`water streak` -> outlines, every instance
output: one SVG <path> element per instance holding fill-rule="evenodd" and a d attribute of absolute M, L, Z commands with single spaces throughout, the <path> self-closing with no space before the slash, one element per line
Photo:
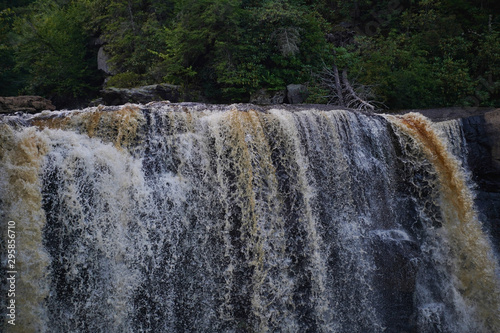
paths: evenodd
<path fill-rule="evenodd" d="M 471 311 L 477 311 L 482 321 L 482 326 L 491 331 L 500 331 L 500 291 L 497 262 L 493 257 L 492 248 L 484 234 L 476 213 L 472 193 L 466 183 L 466 178 L 461 168 L 461 164 L 451 153 L 443 140 L 433 128 L 431 122 L 418 114 L 408 114 L 404 117 L 395 119 L 398 126 L 412 137 L 415 142 L 435 168 L 437 184 L 433 184 L 438 190 L 439 195 L 436 204 L 440 207 L 447 241 L 450 247 L 450 251 L 453 256 L 451 267 L 453 274 L 458 280 L 454 281 L 455 287 L 464 298 Z"/>

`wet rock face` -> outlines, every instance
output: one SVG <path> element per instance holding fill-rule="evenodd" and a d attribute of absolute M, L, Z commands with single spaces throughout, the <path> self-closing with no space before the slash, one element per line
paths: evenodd
<path fill-rule="evenodd" d="M 31 113 L 35 113 L 40 112 L 44 110 L 55 110 L 56 108 L 51 101 L 39 96 L 18 96 L 14 97 L 0 97 L 0 113 L 23 112 Z"/>
<path fill-rule="evenodd" d="M 492 162 L 493 166 L 497 171 L 497 175 L 500 171 L 500 108 L 490 112 L 485 113 L 484 117 L 486 126 L 486 133 L 487 133 L 491 143 L 491 148 Z"/>
<path fill-rule="evenodd" d="M 476 203 L 485 222 L 486 220 L 486 226 L 490 231 L 497 250 L 500 250 L 500 109 L 496 109 L 483 114 L 462 119 L 464 134 L 467 144 L 467 162 L 472 174 L 474 180 L 478 185 L 476 199 Z"/>
<path fill-rule="evenodd" d="M 421 254 L 419 245 L 403 232 L 396 230 L 387 230 L 382 232 L 378 232 L 372 235 L 371 240 L 375 263 L 377 268 L 375 274 L 375 282 L 379 291 L 383 296 L 381 299 L 381 307 L 383 315 L 386 320 L 388 332 L 416 332 L 416 327 L 412 315 L 415 310 L 413 296 L 416 292 L 416 283 L 419 263 Z"/>

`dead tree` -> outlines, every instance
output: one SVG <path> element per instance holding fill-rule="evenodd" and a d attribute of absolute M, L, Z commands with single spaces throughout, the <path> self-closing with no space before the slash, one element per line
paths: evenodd
<path fill-rule="evenodd" d="M 320 74 L 320 81 L 322 85 L 328 92 L 328 104 L 335 104 L 343 107 L 366 111 L 373 111 L 377 109 L 376 105 L 384 105 L 373 100 L 373 94 L 369 86 L 352 84 L 348 77 L 347 68 L 339 69 L 335 62 L 330 66 L 323 64 L 323 70 Z M 346 47 L 354 43 L 355 31 L 348 26 L 342 24 L 337 26 L 335 31 L 326 35 L 326 40 L 331 43 L 336 47 Z"/>
<path fill-rule="evenodd" d="M 284 28 L 280 28 L 276 30 L 271 34 L 271 38 L 275 41 L 282 55 L 286 57 L 290 56 L 294 56 L 295 54 L 299 53 L 300 49 L 299 50 L 299 45 L 301 41 L 300 36 L 300 29 L 293 27 L 286 27 Z"/>
<path fill-rule="evenodd" d="M 361 85 L 357 86 L 353 86 L 349 81 L 346 68 L 342 69 L 341 74 L 336 64 L 333 64 L 330 68 L 325 64 L 322 72 L 320 75 L 320 79 L 323 86 L 330 93 L 326 96 L 328 99 L 328 104 L 335 104 L 344 107 L 364 111 L 373 111 L 377 109 L 376 104 L 381 104 L 372 100 L 372 94 L 369 87 Z"/>

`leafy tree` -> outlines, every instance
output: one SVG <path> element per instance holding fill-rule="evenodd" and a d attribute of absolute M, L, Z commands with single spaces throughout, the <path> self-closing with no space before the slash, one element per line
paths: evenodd
<path fill-rule="evenodd" d="M 12 23 L 14 19 L 14 12 L 9 7 L 0 11 L 0 56 L 2 60 L 2 64 L 0 66 L 0 95 L 5 96 L 15 95 L 20 87 L 18 73 L 14 72 L 15 62 L 12 47 L 10 44 L 10 38 L 12 27 Z"/>
<path fill-rule="evenodd" d="M 7 96 L 16 95 L 22 87 L 24 83 L 25 75 L 24 71 L 19 71 L 15 70 L 16 64 L 12 42 L 14 35 L 12 30 L 15 19 L 23 14 L 27 11 L 26 6 L 33 2 L 34 0 L 4 0 L 0 2 L 0 57 L 2 60 L 0 63 L 0 96 Z"/>
<path fill-rule="evenodd" d="M 176 18 L 165 31 L 165 37 L 166 49 L 164 53 L 159 54 L 163 59 L 168 73 L 165 80 L 178 84 L 191 85 L 202 77 L 202 81 L 217 87 L 213 63 L 216 50 L 223 50 L 226 45 L 232 44 L 231 35 L 238 36 L 241 32 L 237 24 L 240 18 L 239 2 L 232 0 L 215 1 L 210 0 L 202 1 L 176 1 Z M 206 89 L 209 94 L 211 89 Z"/>
<path fill-rule="evenodd" d="M 304 82 L 311 79 L 311 72 L 320 66 L 322 57 L 328 56 L 328 50 L 321 27 L 322 17 L 310 7 L 305 6 L 301 1 L 287 1 L 275 0 L 259 2 L 228 0 L 219 1 L 205 0 L 206 1 L 178 2 L 177 18 L 166 31 L 167 52 L 162 55 L 169 73 L 166 78 L 169 82 L 195 84 L 201 81 L 206 95 L 219 101 L 248 99 L 249 95 L 260 88 L 283 89 L 287 84 Z"/>
<path fill-rule="evenodd" d="M 484 10 L 474 7 L 471 1 L 448 1 L 426 0 L 416 1 L 400 9 L 401 13 L 399 18 L 390 20 L 390 15 L 383 11 L 372 13 L 372 18 L 377 18 L 381 23 L 375 35 L 358 33 L 354 43 L 350 43 L 347 48 L 351 58 L 356 59 L 348 64 L 351 72 L 362 83 L 373 86 L 378 98 L 391 108 L 419 108 L 441 106 L 468 105 L 472 96 L 475 104 L 487 104 L 486 100 L 491 100 L 497 92 L 495 81 L 484 84 L 486 72 L 494 73 L 498 65 L 497 43 L 493 42 L 495 34 L 494 27 L 490 26 L 490 31 L 486 32 L 485 17 L 491 19 Z M 462 15 L 462 10 L 468 10 L 469 18 L 462 20 L 456 20 Z M 475 51 L 484 47 L 481 56 Z M 361 1 L 357 5 L 366 5 L 367 1 Z M 385 13 L 387 20 L 379 19 Z M 489 42 L 485 42 L 487 38 L 491 38 Z M 362 22 L 364 18 L 357 18 Z M 489 78 L 494 78 L 492 73 Z"/>
<path fill-rule="evenodd" d="M 30 4 L 36 0 L 0 0 L 0 11 L 2 11 L 6 9 L 11 9 L 11 10 L 28 6 Z"/>
<path fill-rule="evenodd" d="M 23 93 L 38 94 L 50 98 L 57 104 L 64 105 L 77 99 L 89 96 L 98 88 L 100 79 L 96 70 L 95 54 L 91 53 L 88 47 L 89 37 L 83 28 L 83 23 L 87 20 L 84 3 L 72 2 L 66 5 L 60 5 L 55 1 L 48 0 L 35 2 L 30 13 L 21 18 L 17 19 L 14 25 L 14 32 L 18 35 L 14 38 L 16 65 L 19 70 L 28 72 Z"/>
<path fill-rule="evenodd" d="M 110 57 L 110 63 L 113 73 L 119 77 L 109 82 L 125 82 L 121 76 L 130 77 L 133 72 L 136 78 L 130 85 L 137 84 L 145 84 L 159 82 L 165 74 L 164 69 L 159 65 L 160 60 L 154 53 L 164 50 L 164 33 L 162 27 L 171 17 L 173 13 L 174 1 L 146 0 L 113 0 L 109 1 L 99 0 L 93 0 L 91 6 L 94 17 L 92 22 L 94 33 L 102 39 L 105 44 L 104 49 Z"/>

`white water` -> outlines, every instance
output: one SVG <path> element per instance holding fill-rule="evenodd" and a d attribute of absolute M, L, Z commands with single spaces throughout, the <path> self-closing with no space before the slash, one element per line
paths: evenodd
<path fill-rule="evenodd" d="M 447 146 L 460 132 L 458 121 L 446 128 L 447 140 L 440 136 L 441 130 L 420 116 L 368 116 L 346 111 L 307 110 L 294 112 L 277 109 L 262 112 L 250 110 L 238 111 L 239 106 L 170 105 L 154 104 L 148 107 L 129 106 L 113 111 L 97 108 L 62 113 L 56 118 L 44 114 L 28 120 L 31 126 L 0 124 L 1 192 L 2 223 L 14 219 L 19 227 L 17 321 L 15 328 L 4 323 L 4 330 L 23 332 L 448 332 L 491 332 L 500 330 L 499 287 L 497 264 L 474 208 L 468 180 L 453 154 L 460 154 L 466 146 Z"/>

